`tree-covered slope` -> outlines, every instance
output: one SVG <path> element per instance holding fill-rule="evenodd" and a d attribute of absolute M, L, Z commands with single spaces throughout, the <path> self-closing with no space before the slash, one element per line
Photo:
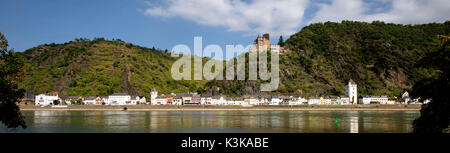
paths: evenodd
<path fill-rule="evenodd" d="M 123 92 L 135 95 L 142 95 L 149 96 L 150 89 L 154 87 L 162 93 L 196 91 L 202 88 L 206 81 L 177 81 L 173 80 L 170 72 L 171 65 L 178 59 L 173 57 L 165 51 L 137 46 L 118 40 L 112 41 L 101 39 L 92 40 L 80 39 L 63 44 L 56 44 L 42 45 L 26 50 L 23 54 L 26 60 L 26 75 L 20 86 L 25 89 L 36 94 L 57 91 L 66 96 L 74 95 L 97 96 L 108 95 L 114 93 Z"/>
<path fill-rule="evenodd" d="M 450 31 L 450 22 L 419 25 L 410 25 L 388 24 L 381 22 L 366 23 L 362 22 L 343 21 L 342 23 L 336 23 L 330 22 L 313 24 L 305 27 L 299 32 L 291 36 L 285 43 L 288 51 L 280 56 L 280 86 L 276 93 L 294 93 L 306 96 L 327 95 L 345 95 L 345 84 L 352 78 L 358 85 L 360 94 L 380 94 L 397 95 L 404 90 L 410 90 L 412 85 L 418 80 L 432 72 L 428 69 L 418 68 L 415 63 L 436 47 L 438 41 L 437 35 L 448 35 Z M 244 84 L 233 81 L 215 81 L 207 84 L 212 87 L 218 87 L 222 89 L 221 93 L 232 94 L 251 94 L 258 90 L 249 91 L 246 87 L 254 87 L 259 88 L 260 81 L 240 81 Z"/>
<path fill-rule="evenodd" d="M 431 51 L 439 42 L 438 35 L 449 35 L 450 29 L 450 22 L 418 25 L 410 25 L 388 24 L 381 22 L 370 23 L 345 21 L 341 23 L 330 22 L 313 24 L 305 27 L 299 32 L 291 36 L 285 43 L 287 51 L 280 55 L 280 86 L 275 93 L 292 94 L 300 94 L 304 96 L 329 95 L 345 95 L 345 84 L 352 78 L 358 85 L 360 94 L 380 94 L 397 95 L 404 90 L 410 90 L 413 84 L 424 77 L 432 75 L 435 71 L 425 68 L 416 67 L 417 62 Z M 213 94 L 241 95 L 258 93 L 260 84 L 264 81 L 251 81 L 247 80 L 239 81 L 174 81 L 170 73 L 171 66 L 177 60 L 164 51 L 136 46 L 122 41 L 110 41 L 102 39 L 88 40 L 78 39 L 69 43 L 44 45 L 32 48 L 22 53 L 26 60 L 26 75 L 20 86 L 33 93 L 43 93 L 51 91 L 58 91 L 65 95 L 106 95 L 117 92 L 126 92 L 132 94 L 148 95 L 152 86 L 164 93 L 193 91 L 207 91 Z M 248 71 L 248 63 L 245 70 Z"/>

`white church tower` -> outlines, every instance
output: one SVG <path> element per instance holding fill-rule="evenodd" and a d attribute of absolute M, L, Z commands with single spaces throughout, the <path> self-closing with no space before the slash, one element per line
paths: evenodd
<path fill-rule="evenodd" d="M 150 100 L 152 101 L 150 101 L 152 105 L 155 104 L 156 100 L 156 98 L 158 95 L 158 93 L 156 89 L 154 88 L 152 88 L 150 93 L 150 97 L 151 99 Z"/>
<path fill-rule="evenodd" d="M 356 104 L 358 103 L 357 98 L 358 100 L 357 91 L 357 85 L 351 78 L 350 80 L 346 86 L 346 96 L 348 96 L 350 100 L 350 101 L 352 104 Z"/>

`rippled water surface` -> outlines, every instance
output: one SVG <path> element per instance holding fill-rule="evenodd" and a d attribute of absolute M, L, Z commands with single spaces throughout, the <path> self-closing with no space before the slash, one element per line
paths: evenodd
<path fill-rule="evenodd" d="M 192 132 L 196 133 L 211 132 L 259 132 L 268 132 L 272 133 L 277 132 L 314 133 L 382 133 L 386 132 L 393 133 L 408 133 L 412 132 L 412 121 L 419 116 L 419 111 L 183 111 L 113 111 L 24 111 L 22 112 L 26 117 L 27 129 L 6 129 L 4 126 L 0 127 L 0 132 L 31 132 L 46 133 L 50 132 L 67 133 L 81 133 L 128 132 Z"/>

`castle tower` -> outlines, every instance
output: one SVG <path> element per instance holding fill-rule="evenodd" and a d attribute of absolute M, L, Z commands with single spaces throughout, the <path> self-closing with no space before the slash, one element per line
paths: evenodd
<path fill-rule="evenodd" d="M 267 33 L 266 33 L 261 37 L 259 34 L 256 40 L 254 41 L 253 46 L 251 51 L 253 52 L 257 52 L 266 51 L 271 48 L 270 39 L 270 35 Z"/>
<path fill-rule="evenodd" d="M 350 80 L 346 86 L 346 96 L 348 96 L 350 100 L 350 101 L 352 104 L 356 104 L 358 103 L 357 98 L 358 100 L 357 93 L 357 85 L 351 78 Z"/>
<path fill-rule="evenodd" d="M 272 45 L 270 42 L 270 37 L 269 33 L 264 33 L 262 37 L 259 35 L 258 36 L 254 41 L 253 43 L 253 47 L 251 47 L 250 52 L 258 52 L 269 51 L 269 50 L 273 52 L 283 53 L 284 52 L 284 48 L 278 45 Z"/>
<path fill-rule="evenodd" d="M 158 95 L 158 93 L 156 89 L 154 88 L 152 88 L 150 93 L 151 103 L 151 104 L 155 103 L 155 100 Z"/>
<path fill-rule="evenodd" d="M 262 38 L 262 44 L 268 48 L 271 48 L 270 40 L 270 36 L 269 33 L 265 33 Z"/>

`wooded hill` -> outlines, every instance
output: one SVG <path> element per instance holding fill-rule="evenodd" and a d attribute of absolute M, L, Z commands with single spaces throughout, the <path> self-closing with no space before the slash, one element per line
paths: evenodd
<path fill-rule="evenodd" d="M 414 83 L 424 77 L 432 75 L 434 70 L 416 67 L 416 63 L 440 44 L 438 35 L 449 35 L 450 29 L 450 22 L 418 25 L 405 25 L 377 22 L 368 23 L 362 22 L 344 21 L 340 23 L 329 22 L 312 24 L 305 27 L 299 32 L 291 36 L 285 43 L 286 53 L 280 55 L 280 87 L 273 94 L 300 94 L 304 96 L 335 95 L 345 95 L 345 84 L 352 78 L 358 85 L 358 93 L 374 95 L 386 94 L 392 96 L 397 96 L 404 90 L 410 90 Z M 258 93 L 260 81 L 247 81 L 213 81 L 208 83 L 208 87 L 218 87 L 222 89 L 219 93 L 223 93 L 232 95 L 253 94 Z"/>
<path fill-rule="evenodd" d="M 450 35 L 450 22 L 415 25 L 403 25 L 378 22 L 367 23 L 361 22 L 344 21 L 340 23 L 331 22 L 311 24 L 289 38 L 285 43 L 286 52 L 280 55 L 280 86 L 277 91 L 269 94 L 300 94 L 304 96 L 333 95 L 345 95 L 345 84 L 352 78 L 358 85 L 359 94 L 381 95 L 379 94 L 397 95 L 404 90 L 410 90 L 413 84 L 425 76 L 433 75 L 433 70 L 416 66 L 417 62 L 435 48 L 439 42 L 438 35 Z M 152 87 L 163 93 L 193 92 L 234 95 L 254 94 L 259 93 L 259 85 L 264 81 L 176 81 L 172 79 L 170 71 L 172 64 L 179 58 L 174 58 L 166 51 L 138 46 L 118 40 L 106 40 L 99 38 L 94 40 L 78 39 L 62 44 L 50 44 L 42 45 L 29 49 L 22 53 L 26 62 L 26 76 L 19 86 L 35 94 L 53 91 L 58 91 L 64 95 L 107 95 L 118 92 L 123 92 L 148 96 Z M 210 60 L 203 57 L 203 61 Z M 247 53 L 240 56 L 248 56 Z"/>
<path fill-rule="evenodd" d="M 62 44 L 51 44 L 41 45 L 27 50 L 23 53 L 26 63 L 26 75 L 20 86 L 25 89 L 36 94 L 57 91 L 66 96 L 74 95 L 97 96 L 103 96 L 120 92 L 128 93 L 134 95 L 143 95 L 148 96 L 152 87 L 163 93 L 178 92 L 184 92 L 202 90 L 206 81 L 177 81 L 173 80 L 170 72 L 172 65 L 178 58 L 171 57 L 167 50 L 164 51 L 153 48 L 147 48 L 138 46 L 118 40 L 106 40 L 102 38 L 98 38 L 93 40 L 83 39 L 76 39 L 73 41 Z M 205 58 L 202 60 L 209 60 Z"/>

